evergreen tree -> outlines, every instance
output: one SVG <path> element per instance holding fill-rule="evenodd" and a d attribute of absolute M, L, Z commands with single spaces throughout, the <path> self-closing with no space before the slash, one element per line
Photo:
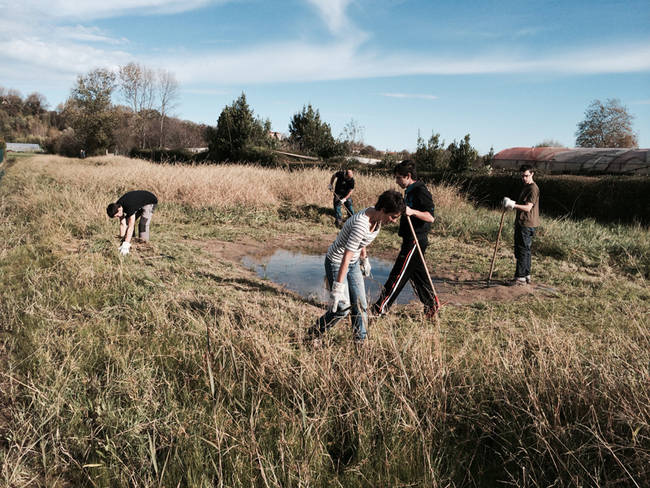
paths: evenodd
<path fill-rule="evenodd" d="M 457 172 L 461 172 L 469 169 L 478 157 L 478 151 L 471 146 L 470 141 L 470 135 L 466 134 L 464 139 L 457 143 L 455 141 L 449 145 L 448 150 L 450 154 L 450 165 L 451 169 Z"/>
<path fill-rule="evenodd" d="M 243 92 L 240 97 L 231 104 L 223 109 L 219 117 L 216 128 L 208 128 L 207 133 L 208 144 L 211 157 L 219 161 L 228 160 L 238 160 L 245 156 L 247 149 L 257 146 L 270 146 L 268 134 L 272 125 L 269 120 L 264 121 L 254 117 L 253 111 L 248 105 L 245 94 Z"/>
<path fill-rule="evenodd" d="M 416 152 L 414 153 L 413 158 L 417 165 L 418 169 L 428 171 L 444 169 L 448 166 L 449 158 L 449 154 L 444 148 L 444 141 L 440 139 L 440 134 L 433 133 L 427 143 L 426 143 L 418 133 L 418 136 Z"/>
<path fill-rule="evenodd" d="M 345 152 L 345 144 L 336 141 L 332 135 L 330 125 L 321 121 L 319 111 L 310 105 L 304 106 L 301 112 L 294 114 L 289 126 L 290 142 L 294 144 L 302 151 L 324 158 L 343 155 Z"/>

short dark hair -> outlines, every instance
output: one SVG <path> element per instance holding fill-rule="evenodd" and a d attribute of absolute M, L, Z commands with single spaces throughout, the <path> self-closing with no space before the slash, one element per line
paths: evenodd
<path fill-rule="evenodd" d="M 389 214 L 397 212 L 402 213 L 405 211 L 405 203 L 403 197 L 400 193 L 395 190 L 387 190 L 380 195 L 375 206 L 375 210 L 383 210 L 384 212 Z"/>
<path fill-rule="evenodd" d="M 520 172 L 531 171 L 529 172 L 534 173 L 534 170 L 532 166 L 527 164 L 523 164 L 525 165 L 521 165 L 519 169 Z"/>
<path fill-rule="evenodd" d="M 399 175 L 405 177 L 410 173 L 412 179 L 415 180 L 417 179 L 417 175 L 416 164 L 413 160 L 403 160 L 395 166 L 393 171 L 395 175 Z"/>
<path fill-rule="evenodd" d="M 112 218 L 118 213 L 120 206 L 119 204 L 115 203 L 111 203 L 107 206 L 106 210 L 107 214 L 110 218 Z"/>

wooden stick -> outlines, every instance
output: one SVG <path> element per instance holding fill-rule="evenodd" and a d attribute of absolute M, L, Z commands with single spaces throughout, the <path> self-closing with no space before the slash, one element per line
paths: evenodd
<path fill-rule="evenodd" d="M 430 275 L 428 269 L 424 256 L 420 247 L 418 239 L 411 221 L 410 216 L 406 215 L 406 218 L 409 224 L 410 229 L 412 233 L 416 246 L 424 267 L 431 287 L 433 292 L 433 296 L 437 307 L 435 312 L 436 314 L 440 306 L 438 297 Z"/>
<path fill-rule="evenodd" d="M 495 245 L 494 252 L 490 268 L 489 275 L 487 281 L 487 285 L 489 286 L 491 279 L 495 262 L 498 246 L 503 225 L 504 219 L 505 214 L 508 209 L 504 208 L 501 217 L 500 224 L 496 241 Z"/>

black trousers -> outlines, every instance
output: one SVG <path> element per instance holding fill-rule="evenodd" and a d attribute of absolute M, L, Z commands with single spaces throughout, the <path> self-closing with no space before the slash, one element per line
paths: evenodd
<path fill-rule="evenodd" d="M 517 223 L 516 222 L 514 229 L 514 252 L 516 259 L 516 265 L 515 278 L 522 278 L 531 275 L 531 250 L 532 242 L 536 229 L 531 227 L 524 227 Z"/>
<path fill-rule="evenodd" d="M 425 266 L 418 252 L 415 240 L 404 240 L 394 265 L 385 284 L 384 285 L 380 296 L 373 306 L 373 314 L 386 314 L 402 290 L 406 283 L 410 281 L 417 296 L 427 309 L 431 308 L 435 306 L 435 300 L 433 291 L 427 275 Z M 423 256 L 428 245 L 426 238 L 422 238 L 419 241 Z"/>

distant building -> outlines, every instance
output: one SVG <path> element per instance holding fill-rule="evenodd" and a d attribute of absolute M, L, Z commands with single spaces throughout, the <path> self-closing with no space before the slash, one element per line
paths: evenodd
<path fill-rule="evenodd" d="M 6 143 L 6 152 L 43 152 L 43 150 L 39 144 L 17 143 Z"/>
<path fill-rule="evenodd" d="M 184 148 L 191 153 L 195 154 L 204 152 L 208 151 L 208 147 L 193 147 L 189 148 Z"/>
<path fill-rule="evenodd" d="M 283 133 L 279 132 L 269 131 L 268 134 L 270 138 L 275 139 L 279 141 L 282 141 L 286 139 L 286 137 Z"/>
<path fill-rule="evenodd" d="M 517 169 L 523 164 L 527 164 L 536 169 L 551 173 L 571 173 L 575 174 L 604 173 L 650 175 L 650 149 L 606 148 L 583 148 L 539 147 L 535 148 L 523 147 L 516 147 L 503 150 L 496 154 L 491 163 L 494 168 Z"/>

